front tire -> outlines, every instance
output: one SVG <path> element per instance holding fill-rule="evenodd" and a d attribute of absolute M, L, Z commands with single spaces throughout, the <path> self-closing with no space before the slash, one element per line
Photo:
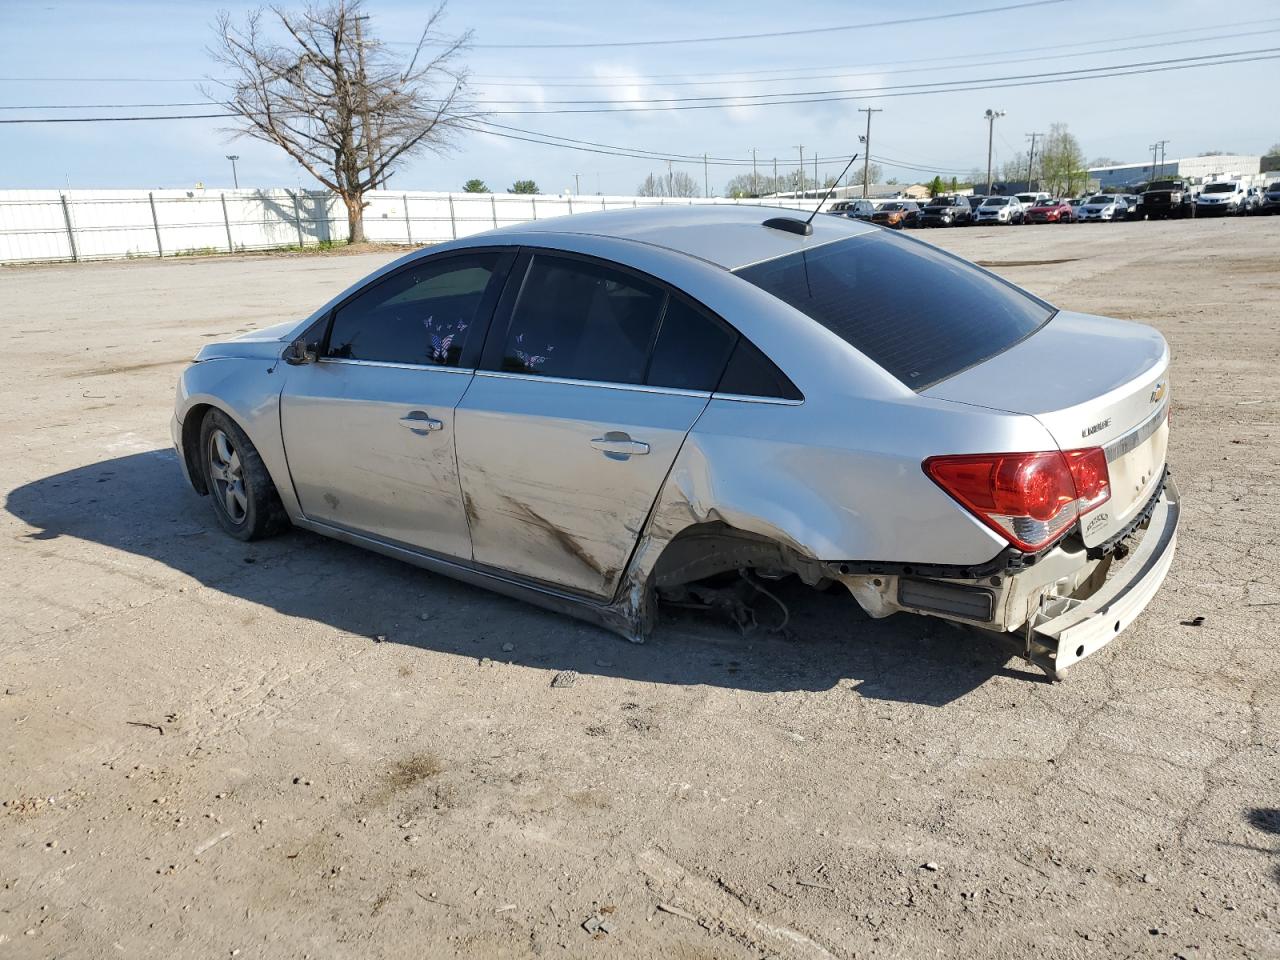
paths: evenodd
<path fill-rule="evenodd" d="M 230 536 L 243 541 L 252 541 L 279 533 L 288 527 L 289 521 L 274 485 L 256 449 L 243 430 L 221 411 L 211 409 L 205 417 L 200 433 L 200 462 L 218 523 Z"/>

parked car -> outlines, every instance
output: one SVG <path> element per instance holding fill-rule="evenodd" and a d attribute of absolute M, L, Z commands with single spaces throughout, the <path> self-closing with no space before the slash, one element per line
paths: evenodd
<path fill-rule="evenodd" d="M 891 201 L 881 205 L 871 217 L 871 222 L 900 230 L 905 224 L 905 217 L 910 212 L 919 210 L 919 206 L 913 201 Z"/>
<path fill-rule="evenodd" d="M 1268 214 L 1272 214 L 1280 211 L 1280 180 L 1276 180 L 1268 184 L 1263 195 L 1262 212 Z"/>
<path fill-rule="evenodd" d="M 902 223 L 905 228 L 918 228 L 922 226 L 920 219 L 923 210 L 923 206 L 917 203 L 915 209 L 906 211 Z"/>
<path fill-rule="evenodd" d="M 1026 214 L 1026 220 L 1030 223 L 1067 223 L 1074 222 L 1076 218 L 1075 208 L 1067 200 L 1049 199 L 1043 201 L 1029 209 Z"/>
<path fill-rule="evenodd" d="M 812 586 L 842 584 L 874 618 L 907 610 L 993 631 L 1053 677 L 1111 641 L 1140 614 L 1165 578 L 1176 544 L 1179 496 L 1167 473 L 1169 350 L 1161 334 L 1145 325 L 1066 312 L 935 246 L 866 224 L 727 205 L 602 212 L 510 226 L 415 251 L 369 275 L 308 316 L 203 348 L 179 380 L 171 432 L 179 463 L 228 536 L 251 541 L 294 525 L 598 623 L 638 642 L 653 630 L 658 601 L 715 597 L 716 577 L 793 576 Z"/>
<path fill-rule="evenodd" d="M 1050 194 L 1043 192 L 1028 192 L 1014 195 L 1025 210 L 1028 210 L 1039 203 L 1051 199 Z"/>
<path fill-rule="evenodd" d="M 1147 219 L 1190 218 L 1195 216 L 1196 208 L 1194 189 L 1189 181 L 1174 178 L 1151 181 L 1141 195 L 1143 213 Z"/>
<path fill-rule="evenodd" d="M 977 220 L 977 210 L 988 197 L 981 195 L 974 195 L 966 198 L 969 204 L 973 218 L 970 224 L 976 224 Z"/>
<path fill-rule="evenodd" d="M 981 224 L 998 224 L 1003 225 L 1020 224 L 1024 218 L 1023 208 L 1016 197 L 987 197 L 976 211 L 976 223 Z"/>
<path fill-rule="evenodd" d="M 931 199 L 924 208 L 920 216 L 921 224 L 927 227 L 963 225 L 973 222 L 973 215 L 966 197 L 942 196 Z"/>
<path fill-rule="evenodd" d="M 1089 198 L 1086 202 L 1079 207 L 1079 218 L 1081 222 L 1099 221 L 1110 222 L 1118 222 L 1125 219 L 1127 207 L 1124 201 L 1119 195 L 1100 194 Z"/>
<path fill-rule="evenodd" d="M 852 219 L 865 220 L 870 221 L 876 211 L 876 206 L 872 201 L 864 199 L 848 201 L 844 211 L 845 216 Z"/>
<path fill-rule="evenodd" d="M 1246 189 L 1246 194 L 1242 203 L 1242 208 L 1241 213 L 1247 215 L 1255 215 L 1263 213 L 1263 191 L 1261 187 L 1251 186 Z"/>
<path fill-rule="evenodd" d="M 1196 205 L 1198 216 L 1213 215 L 1238 215 L 1244 211 L 1245 205 L 1246 189 L 1242 182 L 1233 180 L 1209 182 L 1202 186 Z"/>
<path fill-rule="evenodd" d="M 1141 195 L 1131 194 L 1124 194 L 1120 196 L 1124 201 L 1127 207 L 1126 212 L 1125 219 L 1130 220 L 1145 220 L 1145 212 L 1142 207 L 1142 200 Z"/>

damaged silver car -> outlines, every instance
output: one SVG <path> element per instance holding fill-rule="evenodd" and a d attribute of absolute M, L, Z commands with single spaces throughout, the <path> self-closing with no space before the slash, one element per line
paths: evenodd
<path fill-rule="evenodd" d="M 653 629 L 660 598 L 685 597 L 701 582 L 737 571 L 845 587 L 873 618 L 902 611 L 939 617 L 1001 635 L 1053 678 L 1112 639 L 1140 614 L 1162 583 L 1174 554 L 1179 507 L 1166 466 L 1169 350 L 1159 332 L 1139 324 L 1063 311 L 958 257 L 894 232 L 842 218 L 802 219 L 752 207 L 720 205 L 583 214 L 500 229 L 409 254 L 358 283 L 306 318 L 203 349 L 179 379 L 172 433 L 185 473 L 230 535 L 248 540 L 298 526 L 602 624 L 638 642 Z"/>

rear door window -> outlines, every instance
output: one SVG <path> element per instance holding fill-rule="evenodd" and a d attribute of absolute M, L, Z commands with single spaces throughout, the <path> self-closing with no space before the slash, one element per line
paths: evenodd
<path fill-rule="evenodd" d="M 699 391 L 715 390 L 738 338 L 737 334 L 723 323 L 678 296 L 671 296 L 662 320 L 646 380 L 648 385 Z"/>
<path fill-rule="evenodd" d="M 560 378 L 635 384 L 644 383 L 648 361 L 666 297 L 664 289 L 631 274 L 595 262 L 535 253 L 513 310 L 501 356 L 500 369 L 504 371 Z"/>
<path fill-rule="evenodd" d="M 740 269 L 736 274 L 795 308 L 836 334 L 912 389 L 920 391 L 1005 350 L 1036 331 L 1054 315 L 1054 308 L 987 272 L 924 243 L 885 231 L 848 238 Z"/>

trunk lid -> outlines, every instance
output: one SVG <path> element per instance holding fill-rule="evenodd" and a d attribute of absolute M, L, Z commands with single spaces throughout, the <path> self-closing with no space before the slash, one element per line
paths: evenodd
<path fill-rule="evenodd" d="M 1165 340 L 1155 329 L 1131 322 L 1062 311 L 1039 331 L 1002 353 L 922 392 L 927 397 L 1034 416 L 1049 432 L 1062 451 L 1100 446 L 1106 450 L 1111 487 L 1111 499 L 1081 518 L 1081 533 L 1087 546 L 1099 545 L 1124 528 L 1143 509 L 1163 475 L 1167 450 L 1169 395 L 1169 352 Z"/>

